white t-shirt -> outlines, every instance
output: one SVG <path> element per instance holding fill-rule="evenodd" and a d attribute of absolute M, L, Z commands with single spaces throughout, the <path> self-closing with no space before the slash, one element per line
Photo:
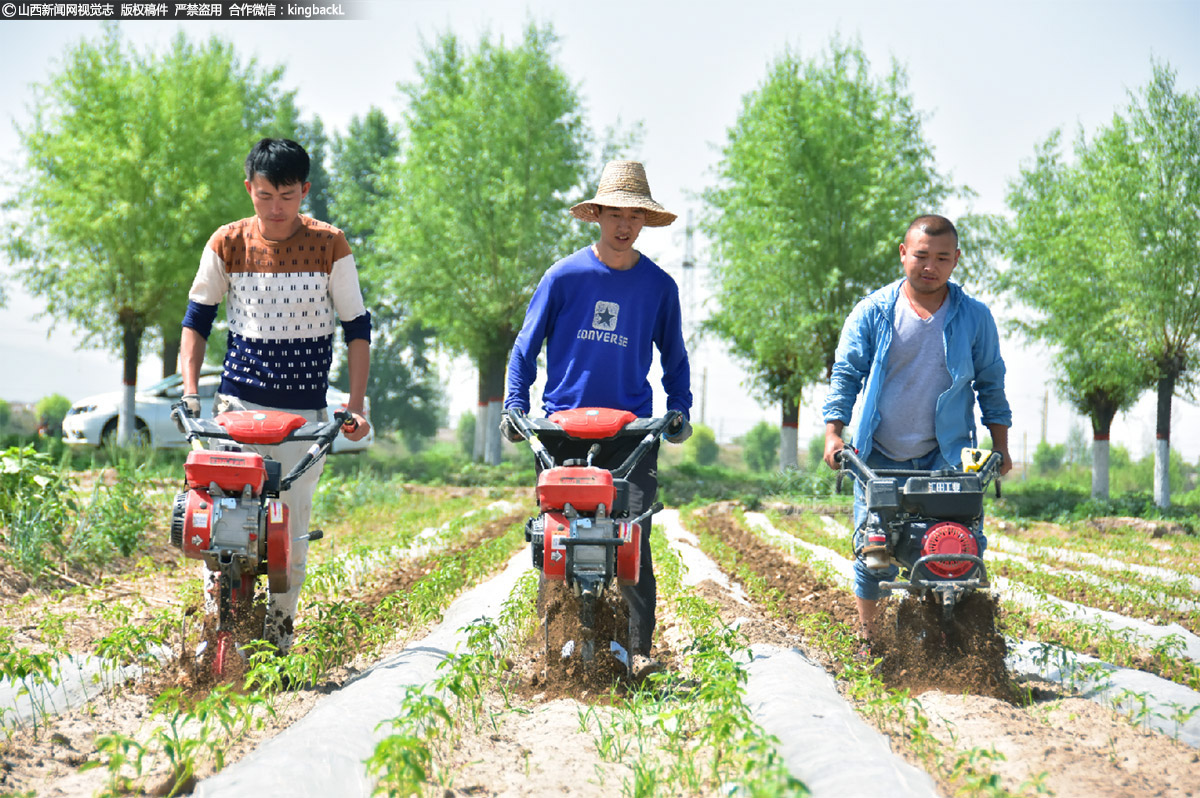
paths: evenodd
<path fill-rule="evenodd" d="M 879 403 L 880 422 L 874 434 L 875 445 L 884 456 L 899 461 L 914 459 L 927 454 L 937 446 L 935 419 L 937 398 L 953 384 L 947 366 L 943 331 L 948 302 L 927 319 L 919 317 L 902 290 L 897 300 L 893 324 L 893 335 L 885 368 Z"/>

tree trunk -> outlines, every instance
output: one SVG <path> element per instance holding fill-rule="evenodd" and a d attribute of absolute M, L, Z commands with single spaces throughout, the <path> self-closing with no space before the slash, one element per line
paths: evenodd
<path fill-rule="evenodd" d="M 477 405 L 475 417 L 474 441 L 472 451 L 472 460 L 480 463 L 483 459 L 486 435 L 485 430 L 487 414 L 487 403 L 481 400 Z M 479 383 L 477 389 L 480 396 L 484 395 L 482 373 L 479 377 Z"/>
<path fill-rule="evenodd" d="M 1092 403 L 1092 411 L 1090 415 L 1093 429 L 1092 466 L 1092 498 L 1107 501 L 1110 493 L 1110 435 L 1112 422 L 1116 414 L 1116 405 L 1103 399 Z"/>
<path fill-rule="evenodd" d="M 165 379 L 179 371 L 179 353 L 181 342 L 181 336 L 177 327 L 174 335 L 169 335 L 167 331 L 163 331 L 161 355 L 162 359 L 162 375 Z"/>
<path fill-rule="evenodd" d="M 1092 484 L 1091 497 L 1097 500 L 1108 501 L 1110 489 L 1109 481 L 1110 471 L 1109 446 L 1109 435 L 1097 433 L 1093 437 L 1092 458 Z"/>
<path fill-rule="evenodd" d="M 779 462 L 781 470 L 798 469 L 798 426 L 799 406 L 798 402 L 784 399 L 781 404 L 781 422 Z"/>
<path fill-rule="evenodd" d="M 122 319 L 123 375 L 123 395 L 118 418 L 117 439 L 118 445 L 125 446 L 131 443 L 136 432 L 135 395 L 140 354 L 141 327 L 130 320 Z"/>
<path fill-rule="evenodd" d="M 505 389 L 505 360 L 502 353 L 498 355 L 486 356 L 477 365 L 479 376 L 478 412 L 476 431 L 476 459 L 490 465 L 499 465 L 501 458 L 501 439 L 499 428 Z"/>
<path fill-rule="evenodd" d="M 1160 508 L 1170 507 L 1170 485 L 1169 468 L 1171 408 L 1178 371 L 1168 367 L 1158 381 L 1156 439 L 1154 478 L 1154 503 Z"/>

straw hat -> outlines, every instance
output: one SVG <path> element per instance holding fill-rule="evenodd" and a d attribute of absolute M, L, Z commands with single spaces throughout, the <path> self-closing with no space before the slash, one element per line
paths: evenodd
<path fill-rule="evenodd" d="M 668 211 L 652 199 L 643 164 L 635 161 L 611 161 L 604 166 L 595 198 L 574 205 L 570 210 L 576 218 L 588 222 L 598 222 L 598 206 L 643 209 L 646 213 L 645 226 L 660 227 L 669 225 L 676 219 L 676 215 Z"/>

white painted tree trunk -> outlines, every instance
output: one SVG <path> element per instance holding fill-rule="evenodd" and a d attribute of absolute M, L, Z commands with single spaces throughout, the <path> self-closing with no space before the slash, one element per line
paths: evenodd
<path fill-rule="evenodd" d="M 1159 438 L 1156 442 L 1154 478 L 1154 497 L 1156 505 L 1160 508 L 1166 508 L 1170 506 L 1169 458 L 1170 452 L 1169 439 Z"/>
<path fill-rule="evenodd" d="M 796 426 L 781 426 L 780 437 L 780 445 L 779 464 L 781 470 L 798 469 L 798 430 Z"/>
<path fill-rule="evenodd" d="M 478 403 L 476 410 L 476 416 L 474 440 L 472 454 L 472 460 L 476 462 L 482 461 L 484 457 L 486 434 L 485 430 L 487 423 L 487 411 L 488 405 L 485 403 Z"/>
<path fill-rule="evenodd" d="M 485 436 L 484 447 L 484 462 L 489 465 L 498 465 L 501 461 L 501 437 L 499 428 L 503 407 L 503 399 L 493 399 L 480 411 L 485 422 L 484 427 Z"/>
<path fill-rule="evenodd" d="M 1109 442 L 1107 438 L 1101 439 L 1097 437 L 1093 439 L 1092 454 L 1092 488 L 1091 495 L 1093 499 L 1108 500 L 1110 491 L 1109 480 L 1110 468 L 1109 453 Z"/>
<path fill-rule="evenodd" d="M 133 440 L 136 429 L 135 393 L 137 388 L 133 385 L 124 385 L 121 405 L 118 416 L 117 441 L 120 446 L 128 446 Z"/>

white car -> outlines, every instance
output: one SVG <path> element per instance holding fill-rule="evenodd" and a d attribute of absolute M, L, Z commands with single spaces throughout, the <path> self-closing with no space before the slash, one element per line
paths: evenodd
<path fill-rule="evenodd" d="M 182 376 L 175 374 L 135 393 L 136 433 L 152 446 L 158 448 L 183 447 L 186 441 L 170 417 L 171 407 L 182 397 Z M 63 441 L 73 445 L 100 446 L 115 440 L 119 409 L 123 395 L 120 391 L 91 396 L 76 402 L 68 412 L 63 422 Z M 211 418 L 213 398 L 220 384 L 221 367 L 206 366 L 202 368 L 198 389 L 203 417 Z M 332 453 L 362 451 L 372 443 L 375 434 L 373 429 L 362 440 L 350 441 L 340 434 L 335 440 L 331 449 Z M 350 398 L 347 393 L 331 387 L 326 395 L 330 414 L 342 408 Z M 369 399 L 364 409 L 369 419 Z"/>

